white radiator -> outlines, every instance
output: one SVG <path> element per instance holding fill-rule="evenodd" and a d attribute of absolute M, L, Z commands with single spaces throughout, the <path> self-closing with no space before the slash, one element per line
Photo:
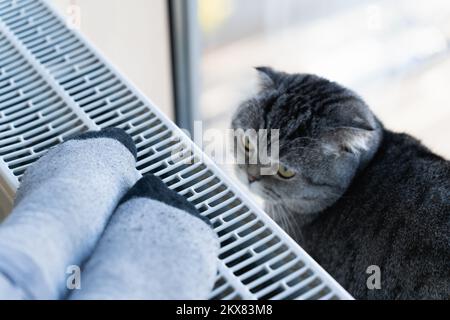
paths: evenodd
<path fill-rule="evenodd" d="M 125 129 L 133 138 L 138 148 L 137 168 L 142 174 L 150 172 L 162 178 L 168 186 L 188 198 L 213 224 L 221 242 L 218 278 L 210 299 L 349 299 L 353 298 L 231 181 L 189 139 L 144 96 L 77 32 L 66 27 L 65 21 L 46 2 L 39 0 L 0 0 L 0 217 L 10 211 L 15 191 L 26 168 L 49 148 L 56 145 L 73 133 L 113 126 Z M 171 155 L 175 148 L 182 154 L 192 151 L 192 165 L 182 161 L 174 161 Z"/>

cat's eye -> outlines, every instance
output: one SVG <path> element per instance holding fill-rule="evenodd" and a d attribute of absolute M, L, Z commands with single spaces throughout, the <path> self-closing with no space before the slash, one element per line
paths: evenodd
<path fill-rule="evenodd" d="M 286 167 L 287 166 L 280 165 L 278 171 L 278 175 L 283 178 L 286 179 L 288 179 L 294 177 L 296 173 L 292 170 Z"/>
<path fill-rule="evenodd" d="M 242 143 L 246 151 L 250 151 L 254 149 L 253 145 L 250 139 L 247 135 L 243 135 L 242 138 Z"/>

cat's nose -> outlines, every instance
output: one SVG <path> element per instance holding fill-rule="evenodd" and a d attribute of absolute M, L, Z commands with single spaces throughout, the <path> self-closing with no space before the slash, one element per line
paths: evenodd
<path fill-rule="evenodd" d="M 258 180 L 259 179 L 255 176 L 248 174 L 248 179 L 249 183 L 252 183 Z"/>

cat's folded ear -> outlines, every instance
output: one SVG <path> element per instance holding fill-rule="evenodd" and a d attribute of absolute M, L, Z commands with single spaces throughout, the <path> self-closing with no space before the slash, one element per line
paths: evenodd
<path fill-rule="evenodd" d="M 269 67 L 265 66 L 254 67 L 258 72 L 259 78 L 259 82 L 261 89 L 268 89 L 276 87 L 281 76 L 281 72 L 279 72 Z"/>
<path fill-rule="evenodd" d="M 334 127 L 333 134 L 329 141 L 332 143 L 326 147 L 330 150 L 333 145 L 336 152 L 338 150 L 351 152 L 355 154 L 360 154 L 369 151 L 377 145 L 380 135 L 380 128 L 376 121 L 375 117 L 364 102 L 356 100 L 346 104 L 338 105 L 328 111 L 327 118 L 330 127 Z"/>
<path fill-rule="evenodd" d="M 377 124 L 375 118 L 373 114 L 368 107 L 362 101 L 354 100 L 347 104 L 338 105 L 334 107 L 328 112 L 327 117 L 328 121 L 333 124 L 334 127 L 344 127 L 369 131 L 373 131 L 377 129 Z"/>

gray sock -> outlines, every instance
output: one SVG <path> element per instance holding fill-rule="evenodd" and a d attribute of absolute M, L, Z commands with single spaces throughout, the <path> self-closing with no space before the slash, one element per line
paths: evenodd
<path fill-rule="evenodd" d="M 58 299 L 67 295 L 66 281 L 68 266 L 79 265 L 89 256 L 98 240 L 109 218 L 121 198 L 138 179 L 138 173 L 135 168 L 136 149 L 132 140 L 122 129 L 107 129 L 97 132 L 89 132 L 73 138 L 50 150 L 26 171 L 18 191 L 13 211 L 0 227 L 0 299 L 14 298 L 21 296 L 26 299 Z"/>
<path fill-rule="evenodd" d="M 207 221 L 200 216 L 194 206 L 188 202 L 181 196 L 167 188 L 159 178 L 150 175 L 144 177 L 129 191 L 112 217 L 98 245 L 83 270 L 81 276 L 81 289 L 73 291 L 69 299 L 207 299 L 213 286 L 217 271 L 218 238 Z"/>

